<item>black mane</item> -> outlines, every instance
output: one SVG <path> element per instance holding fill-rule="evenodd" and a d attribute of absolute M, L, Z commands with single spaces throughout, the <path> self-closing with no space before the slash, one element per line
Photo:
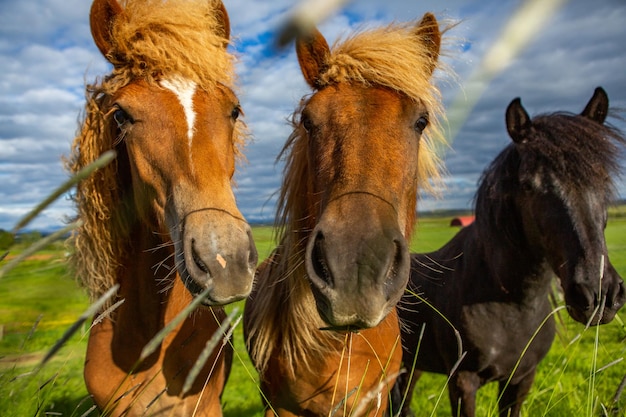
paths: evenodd
<path fill-rule="evenodd" d="M 516 215 L 514 199 L 523 183 L 528 183 L 538 174 L 546 183 L 555 178 L 569 189 L 578 191 L 591 190 L 603 194 L 603 199 L 610 201 L 615 195 L 614 179 L 620 174 L 620 153 L 626 142 L 624 135 L 614 126 L 595 122 L 584 116 L 563 112 L 538 115 L 532 119 L 532 127 L 527 137 L 518 144 L 512 143 L 505 148 L 482 174 L 475 198 L 476 221 L 480 229 L 486 231 L 491 236 L 501 235 L 506 240 L 513 242 L 519 231 L 512 218 Z"/>

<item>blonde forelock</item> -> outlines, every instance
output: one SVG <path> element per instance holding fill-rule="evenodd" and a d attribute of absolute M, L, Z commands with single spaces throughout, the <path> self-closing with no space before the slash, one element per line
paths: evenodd
<path fill-rule="evenodd" d="M 234 64 L 234 56 L 226 50 L 229 40 L 224 37 L 217 7 L 220 1 L 194 0 L 126 0 L 121 3 L 125 12 L 114 21 L 111 31 L 112 45 L 107 57 L 114 67 L 114 73 L 119 72 L 129 79 L 141 78 L 152 82 L 164 75 L 177 75 L 195 82 L 205 89 L 213 88 L 217 82 L 233 89 L 235 81 Z"/>

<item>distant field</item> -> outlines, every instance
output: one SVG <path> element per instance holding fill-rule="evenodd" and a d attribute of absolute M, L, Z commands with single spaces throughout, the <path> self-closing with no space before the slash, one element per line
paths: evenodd
<path fill-rule="evenodd" d="M 61 243 L 55 245 L 24 262 L 7 276 L 0 279 L 0 416 L 97 416 L 82 381 L 82 367 L 88 329 L 87 324 L 40 372 L 30 373 L 42 356 L 88 306 L 87 298 L 68 274 L 64 260 L 65 249 Z M 615 404 L 611 404 L 622 378 L 626 375 L 626 326 L 626 312 L 621 312 L 617 320 L 605 326 L 584 330 L 583 326 L 573 322 L 566 314 L 560 314 L 559 334 L 548 357 L 541 364 L 535 385 L 525 405 L 525 416 L 599 416 L 602 408 L 615 408 L 614 416 L 626 416 L 626 394 Z M 223 397 L 225 417 L 262 416 L 262 410 L 256 375 L 248 359 L 239 325 L 236 330 L 234 340 L 236 355 L 230 379 Z M 415 410 L 424 410 L 420 415 L 450 416 L 444 376 L 426 375 L 420 380 L 413 404 Z M 411 248 L 415 251 L 430 251 L 436 249 L 456 233 L 457 229 L 449 226 L 450 217 L 421 217 Z M 611 217 L 606 233 L 611 261 L 622 276 L 626 276 L 626 217 L 615 211 Z M 480 391 L 477 416 L 496 416 L 495 385 Z M 273 247 L 271 227 L 255 227 L 253 231 L 260 258 L 264 259 Z M 241 312 L 244 303 L 238 303 Z"/>

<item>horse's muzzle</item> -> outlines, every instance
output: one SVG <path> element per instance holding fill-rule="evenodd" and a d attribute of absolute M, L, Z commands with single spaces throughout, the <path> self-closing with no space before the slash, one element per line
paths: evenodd
<path fill-rule="evenodd" d="M 626 288 L 622 279 L 614 268 L 610 262 L 609 262 L 605 270 L 600 287 L 596 289 L 596 285 L 586 285 L 578 284 L 572 286 L 565 291 L 565 300 L 568 311 L 571 317 L 575 320 L 583 324 L 594 325 L 606 324 L 612 321 L 616 314 L 623 306 L 626 302 Z"/>
<path fill-rule="evenodd" d="M 212 306 L 219 305 L 225 305 L 246 298 L 251 290 L 258 257 L 249 224 L 234 218 L 225 222 L 223 217 L 229 217 L 226 213 L 211 212 L 187 217 L 182 234 L 182 251 L 177 251 L 177 262 L 179 272 L 185 285 L 192 295 L 197 296 L 209 287 L 209 293 L 203 304 Z"/>
<path fill-rule="evenodd" d="M 363 234 L 340 227 L 326 227 L 324 222 L 319 223 L 308 242 L 306 253 L 306 264 L 307 272 L 320 317 L 331 327 L 356 329 L 376 327 L 399 301 L 406 287 L 410 269 L 409 249 L 404 238 L 397 228 L 368 229 Z"/>

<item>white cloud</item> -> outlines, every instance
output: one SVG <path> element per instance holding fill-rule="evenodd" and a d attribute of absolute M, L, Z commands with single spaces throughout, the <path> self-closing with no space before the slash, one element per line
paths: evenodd
<path fill-rule="evenodd" d="M 93 44 L 88 26 L 89 0 L 41 0 L 36 2 L 6 1 L 0 3 L 0 160 L 0 196 L 3 202 L 0 212 L 0 228 L 10 228 L 17 219 L 66 178 L 60 160 L 67 153 L 77 127 L 77 118 L 84 101 L 84 84 L 109 71 L 109 67 Z M 449 175 L 444 199 L 436 201 L 426 196 L 420 202 L 420 208 L 469 207 L 478 176 L 509 139 L 504 128 L 504 110 L 513 97 L 520 96 L 530 113 L 552 110 L 580 111 L 597 85 L 605 86 L 613 105 L 626 108 L 626 50 L 622 43 L 626 36 L 626 4 L 621 0 L 601 0 L 590 5 L 587 0 L 570 0 L 511 66 L 490 84 L 446 156 Z M 295 4 L 295 0 L 224 0 L 230 16 L 235 51 L 239 54 L 240 98 L 255 140 L 246 149 L 248 163 L 241 166 L 236 178 L 239 185 L 236 194 L 243 213 L 251 220 L 271 220 L 274 214 L 273 199 L 268 201 L 280 184 L 282 165 L 273 163 L 290 132 L 287 119 L 308 89 L 302 78 L 292 44 L 279 51 L 273 49 L 273 32 L 282 25 Z M 408 2 L 404 0 L 356 0 L 348 3 L 344 10 L 319 26 L 331 44 L 343 31 L 362 25 L 385 24 L 394 20 L 418 19 L 427 11 L 433 11 L 438 17 L 460 21 L 459 25 L 448 32 L 452 57 L 443 58 L 457 71 L 462 87 L 519 2 L 511 0 L 464 0 Z M 52 211 L 41 217 L 38 224 L 59 224 L 60 214 L 73 215 L 69 201 L 61 201 Z M 441 85 L 447 106 L 460 91 L 456 84 L 448 82 Z M 626 187 L 620 186 L 625 197 Z"/>

